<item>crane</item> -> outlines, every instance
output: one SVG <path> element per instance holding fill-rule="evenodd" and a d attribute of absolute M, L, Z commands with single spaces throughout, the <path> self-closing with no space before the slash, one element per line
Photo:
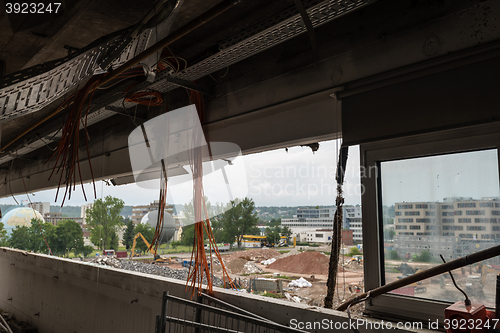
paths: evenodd
<path fill-rule="evenodd" d="M 136 234 L 133 239 L 133 244 L 130 258 L 133 258 L 135 254 L 135 250 L 137 238 L 140 236 L 148 248 L 150 252 L 154 257 L 155 261 L 160 259 L 160 257 L 157 253 L 153 248 L 150 248 L 150 244 L 149 243 L 143 235 L 140 232 Z"/>

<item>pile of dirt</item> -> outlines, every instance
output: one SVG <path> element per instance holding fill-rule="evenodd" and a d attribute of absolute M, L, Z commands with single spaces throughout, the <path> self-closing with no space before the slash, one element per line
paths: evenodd
<path fill-rule="evenodd" d="M 250 249 L 252 250 L 240 251 L 236 252 L 230 255 L 229 258 L 225 257 L 226 260 L 229 260 L 237 258 L 242 258 L 248 261 L 257 261 L 259 262 L 267 259 L 279 257 L 281 254 L 277 251 L 273 249 Z"/>
<path fill-rule="evenodd" d="M 275 262 L 266 267 L 273 269 L 280 270 L 286 272 L 302 274 L 311 274 L 328 275 L 329 261 L 329 257 L 321 253 L 314 251 L 309 252 L 303 252 L 297 255 L 290 256 L 276 260 Z M 343 270 L 340 266 L 337 271 L 342 272 Z"/>
<path fill-rule="evenodd" d="M 238 274 L 242 272 L 244 268 L 248 261 L 246 259 L 240 258 L 234 258 L 226 264 L 226 268 L 229 269 L 230 273 L 233 274 Z"/>

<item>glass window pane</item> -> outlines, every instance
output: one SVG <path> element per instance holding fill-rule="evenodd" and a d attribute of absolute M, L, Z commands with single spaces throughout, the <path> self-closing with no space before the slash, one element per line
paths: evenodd
<path fill-rule="evenodd" d="M 382 162 L 381 167 L 384 243 L 385 283 L 388 283 L 441 263 L 440 254 L 448 261 L 500 244 L 500 204 L 498 158 L 496 149 Z M 496 283 L 496 275 L 500 273 L 500 258 L 495 258 L 453 271 L 457 284 L 465 291 L 474 303 L 482 303 L 490 307 L 494 307 L 494 294 L 487 290 L 493 290 Z M 454 286 L 447 273 L 395 291 L 393 293 L 423 298 L 454 302 L 463 300 L 463 296 Z"/>

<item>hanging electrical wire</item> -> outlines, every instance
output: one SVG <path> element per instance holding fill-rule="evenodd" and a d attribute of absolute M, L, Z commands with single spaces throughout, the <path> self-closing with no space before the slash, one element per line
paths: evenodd
<path fill-rule="evenodd" d="M 213 296 L 213 273 L 212 254 L 214 254 L 222 265 L 223 281 L 224 285 L 228 285 L 232 288 L 236 288 L 225 267 L 224 263 L 218 250 L 212 230 L 204 194 L 203 185 L 202 151 L 201 144 L 202 139 L 200 133 L 196 133 L 192 141 L 193 146 L 190 150 L 190 166 L 193 177 L 193 201 L 195 224 L 195 235 L 193 243 L 193 248 L 190 261 L 195 263 L 190 266 L 186 287 L 186 291 L 189 287 L 193 298 L 197 286 L 198 295 L 202 292 L 201 287 L 205 277 L 207 281 L 207 293 Z M 205 111 L 203 98 L 200 92 L 190 91 L 191 102 L 196 106 L 201 124 L 204 124 Z M 209 265 L 207 258 L 204 241 L 206 237 L 208 240 L 207 248 L 210 260 Z"/>
<path fill-rule="evenodd" d="M 92 77 L 83 88 L 79 90 L 68 98 L 59 108 L 68 109 L 62 129 L 62 136 L 55 151 L 49 159 L 49 161 L 55 158 L 55 165 L 49 177 L 49 181 L 54 174 L 60 173 L 57 191 L 55 201 L 57 201 L 61 185 L 65 183 L 65 190 L 61 206 L 63 206 L 66 198 L 70 199 L 72 190 L 76 190 L 77 178 L 77 171 L 85 200 L 87 200 L 83 184 L 79 158 L 80 136 L 80 126 L 82 122 L 82 117 L 84 116 L 83 124 L 85 133 L 87 156 L 94 189 L 94 196 L 97 197 L 96 193 L 94 177 L 90 160 L 90 154 L 88 144 L 87 119 L 88 112 L 93 95 L 101 80 L 104 75 L 98 75 Z"/>

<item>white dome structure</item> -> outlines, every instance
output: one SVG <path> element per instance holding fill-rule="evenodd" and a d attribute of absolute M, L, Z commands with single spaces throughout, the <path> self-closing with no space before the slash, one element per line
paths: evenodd
<path fill-rule="evenodd" d="M 160 236 L 160 244 L 168 242 L 173 236 L 175 232 L 175 221 L 171 214 L 164 210 L 164 221 L 162 225 L 162 228 Z M 149 224 L 152 228 L 156 228 L 156 225 L 158 217 L 158 210 L 154 210 L 145 215 L 141 220 L 141 224 Z"/>
<path fill-rule="evenodd" d="M 37 211 L 31 208 L 27 207 L 16 207 L 8 210 L 2 217 L 1 221 L 4 225 L 4 227 L 7 231 L 7 237 L 11 234 L 13 229 L 17 226 L 24 226 L 31 227 L 31 220 L 34 218 L 41 220 L 45 222 L 43 216 Z"/>

